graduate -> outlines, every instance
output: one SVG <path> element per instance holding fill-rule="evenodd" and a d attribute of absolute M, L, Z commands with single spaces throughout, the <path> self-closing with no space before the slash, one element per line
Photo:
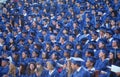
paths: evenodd
<path fill-rule="evenodd" d="M 9 70 L 9 59 L 3 58 L 2 59 L 2 60 L 0 68 L 0 75 L 3 76 L 8 74 Z"/>
<path fill-rule="evenodd" d="M 47 67 L 48 71 L 47 72 L 46 77 L 60 77 L 58 72 L 56 68 L 56 63 L 52 60 L 48 60 L 47 63 Z"/>
<path fill-rule="evenodd" d="M 109 63 L 108 59 L 107 61 L 107 56 L 108 52 L 105 50 L 100 50 L 99 57 L 100 58 L 96 61 L 95 66 L 95 70 L 98 71 L 99 71 L 99 75 L 97 76 L 102 77 L 106 77 L 108 73 L 106 72 L 108 72 L 108 68 L 107 67 Z"/>
<path fill-rule="evenodd" d="M 37 62 L 36 65 L 35 74 L 36 72 L 36 77 L 46 77 L 47 70 L 45 69 L 44 64 L 42 60 L 41 60 Z"/>
<path fill-rule="evenodd" d="M 35 73 L 36 65 L 34 61 L 32 61 L 28 64 L 27 68 L 26 72 L 27 70 L 27 76 L 30 77 L 36 77 Z"/>
<path fill-rule="evenodd" d="M 73 58 L 75 57 L 71 58 L 71 66 L 74 71 L 71 75 L 70 77 L 90 77 L 90 75 L 88 71 L 83 67 L 82 68 L 81 62 L 84 61 L 80 58 Z"/>
<path fill-rule="evenodd" d="M 93 57 L 89 57 L 86 62 L 86 67 L 90 74 L 90 77 L 94 77 L 95 67 L 94 69 L 95 59 Z"/>
<path fill-rule="evenodd" d="M 27 64 L 23 62 L 21 62 L 18 70 L 19 71 L 18 74 L 19 72 L 18 77 L 26 77 L 27 75 L 27 71 L 26 73 L 27 68 Z"/>

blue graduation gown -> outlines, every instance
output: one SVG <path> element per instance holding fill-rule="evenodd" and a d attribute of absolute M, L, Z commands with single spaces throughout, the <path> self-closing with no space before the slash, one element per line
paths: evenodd
<path fill-rule="evenodd" d="M 63 69 L 61 73 L 60 72 L 60 77 L 67 77 L 67 69 Z"/>
<path fill-rule="evenodd" d="M 50 75 L 49 74 L 49 70 L 46 77 L 60 77 L 58 71 L 55 69 L 53 73 Z"/>
<path fill-rule="evenodd" d="M 78 71 L 76 71 L 70 76 L 73 77 L 90 77 L 90 74 L 85 68 L 81 67 L 82 68 Z"/>
<path fill-rule="evenodd" d="M 0 75 L 1 77 L 6 74 L 8 74 L 9 70 L 9 66 L 5 66 L 7 67 L 0 67 Z"/>
<path fill-rule="evenodd" d="M 105 59 L 103 62 L 100 58 L 99 61 L 98 59 L 95 65 L 95 68 L 96 70 L 108 72 L 109 71 L 107 67 L 109 63 L 108 60 Z M 101 74 L 100 72 L 99 77 L 106 77 L 108 75 L 106 74 Z"/>

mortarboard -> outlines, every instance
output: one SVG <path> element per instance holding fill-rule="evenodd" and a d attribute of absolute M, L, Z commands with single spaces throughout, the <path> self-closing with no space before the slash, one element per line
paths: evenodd
<path fill-rule="evenodd" d="M 113 30 L 109 29 L 105 32 L 110 34 L 113 35 L 114 34 Z"/>
<path fill-rule="evenodd" d="M 108 54 L 107 50 L 103 49 L 101 49 L 100 52 L 103 52 L 106 56 Z"/>
<path fill-rule="evenodd" d="M 7 62 L 9 62 L 9 59 L 5 58 L 2 58 L 2 61 Z"/>
<path fill-rule="evenodd" d="M 71 58 L 70 57 L 71 63 L 76 64 L 80 66 L 82 64 L 80 63 L 85 61 L 84 60 L 80 58 L 72 57 Z"/>
<path fill-rule="evenodd" d="M 48 62 L 52 65 L 54 66 L 52 67 L 56 67 L 56 62 L 52 60 L 48 60 L 47 62 Z"/>
<path fill-rule="evenodd" d="M 86 59 L 90 61 L 90 62 L 95 63 L 95 59 L 93 57 L 90 57 Z"/>

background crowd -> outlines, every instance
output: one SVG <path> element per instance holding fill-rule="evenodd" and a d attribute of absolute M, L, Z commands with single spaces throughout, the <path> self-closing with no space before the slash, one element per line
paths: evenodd
<path fill-rule="evenodd" d="M 2 8 L 2 12 L 0 15 L 0 77 L 81 77 L 95 77 L 95 76 L 102 77 L 120 77 L 120 72 L 112 72 L 109 67 L 113 65 L 120 67 L 120 0 L 7 0 L 6 4 L 4 4 Z M 79 67 L 82 67 L 84 71 L 79 76 L 76 72 Z M 82 61 L 76 61 L 81 57 Z M 71 57 L 75 57 L 72 59 L 71 61 Z"/>

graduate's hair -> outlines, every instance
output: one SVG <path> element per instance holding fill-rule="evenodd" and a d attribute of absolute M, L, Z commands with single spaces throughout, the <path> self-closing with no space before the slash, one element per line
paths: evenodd
<path fill-rule="evenodd" d="M 22 75 L 22 74 L 26 74 L 26 65 L 25 65 L 21 63 L 20 66 L 21 66 L 21 70 L 19 70 L 19 74 Z"/>
<path fill-rule="evenodd" d="M 34 62 L 31 62 L 27 67 L 27 74 L 30 75 L 34 73 L 35 73 L 36 65 Z M 34 69 L 32 70 L 30 69 L 30 65 L 33 64 L 34 65 Z"/>
<path fill-rule="evenodd" d="M 17 77 L 16 74 L 16 66 L 12 63 L 10 63 L 9 68 L 9 73 L 8 71 L 9 75 L 12 75 L 12 77 Z"/>

